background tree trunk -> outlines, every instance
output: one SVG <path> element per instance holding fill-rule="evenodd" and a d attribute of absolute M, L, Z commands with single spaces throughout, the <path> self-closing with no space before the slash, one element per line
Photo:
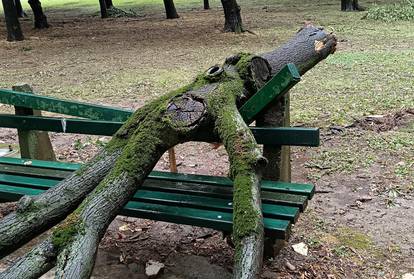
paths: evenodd
<path fill-rule="evenodd" d="M 29 5 L 30 5 L 34 15 L 34 22 L 35 28 L 42 29 L 50 27 L 47 21 L 47 18 L 43 12 L 42 5 L 41 7 L 41 2 L 38 0 L 29 0 Z"/>
<path fill-rule="evenodd" d="M 108 9 L 109 9 L 113 7 L 113 3 L 112 0 L 105 0 L 107 10 Z"/>
<path fill-rule="evenodd" d="M 4 11 L 7 30 L 7 41 L 20 41 L 24 39 L 21 28 L 18 18 L 18 15 L 16 9 L 15 3 L 14 1 L 6 0 L 2 0 L 3 7 Z"/>
<path fill-rule="evenodd" d="M 240 7 L 237 3 L 236 0 L 221 0 L 224 12 L 225 18 L 224 31 L 227 32 L 232 32 L 239 33 L 243 32 L 242 20 L 240 12 Z"/>
<path fill-rule="evenodd" d="M 209 0 L 204 0 L 204 9 L 210 9 Z"/>
<path fill-rule="evenodd" d="M 358 0 L 341 0 L 341 11 L 360 11 L 364 10 L 360 5 L 359 7 Z"/>
<path fill-rule="evenodd" d="M 26 13 L 23 10 L 20 0 L 13 0 L 15 1 L 16 11 L 19 18 L 26 17 L 27 17 Z"/>
<path fill-rule="evenodd" d="M 168 19 L 172 19 L 179 18 L 179 16 L 176 10 L 173 0 L 163 0 L 165 8 L 166 14 L 166 18 Z"/>
<path fill-rule="evenodd" d="M 106 0 L 99 0 L 100 8 L 101 18 L 106 18 L 108 17 L 107 4 Z"/>

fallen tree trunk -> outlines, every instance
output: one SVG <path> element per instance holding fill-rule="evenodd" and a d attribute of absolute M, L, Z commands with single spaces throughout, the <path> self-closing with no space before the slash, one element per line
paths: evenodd
<path fill-rule="evenodd" d="M 276 50 L 261 54 L 261 57 L 265 58 L 270 63 L 272 75 L 276 74 L 288 63 L 293 63 L 297 67 L 300 74 L 303 75 L 317 63 L 322 60 L 335 51 L 336 44 L 336 40 L 335 36 L 328 34 L 321 28 L 308 27 L 300 30 L 295 37 Z M 266 110 L 263 111 L 256 121 L 256 126 L 284 126 L 289 120 L 285 114 L 285 107 L 290 97 L 286 94 L 284 97 L 271 103 Z M 287 156 L 289 147 L 285 146 L 281 147 L 264 145 L 263 154 L 269 161 L 268 167 L 266 167 L 263 174 L 266 179 L 276 180 L 280 180 L 283 176 L 281 172 L 281 156 Z M 291 158 L 287 158 L 285 161 L 289 162 Z M 283 149 L 287 149 L 286 153 Z"/>
<path fill-rule="evenodd" d="M 222 141 L 229 155 L 230 163 L 230 177 L 234 180 L 233 213 L 233 239 L 235 246 L 234 278 L 257 278 L 262 264 L 263 244 L 264 237 L 259 188 L 262 170 L 266 164 L 266 159 L 262 156 L 253 136 L 240 115 L 237 108 L 250 96 L 254 94 L 271 76 L 278 59 L 276 50 L 262 57 L 246 54 L 240 54 L 228 58 L 222 66 L 213 66 L 194 80 L 191 84 L 165 95 L 137 110 L 115 135 L 105 148 L 93 160 L 56 187 L 36 197 L 24 197 L 19 201 L 18 210 L 0 221 L 0 255 L 4 256 L 39 234 L 60 222 L 59 226 L 53 227 L 51 236 L 19 260 L 7 270 L 0 274 L 0 278 L 33 278 L 46 272 L 53 266 L 57 265 L 56 278 L 88 278 L 91 273 L 99 243 L 109 224 L 140 186 L 165 151 L 177 144 L 193 140 L 200 140 L 200 131 L 210 136 L 203 141 Z M 296 45 L 292 44 L 290 61 L 286 56 L 281 58 L 289 62 L 297 61 Z M 311 32 L 323 32 L 313 27 L 306 27 L 296 35 L 300 37 Z M 328 53 L 332 53 L 336 45 L 327 43 L 319 50 Z M 310 68 L 325 57 L 320 56 L 320 60 L 302 61 L 301 65 L 306 65 Z M 334 37 L 324 32 L 325 36 L 334 41 Z M 312 48 L 316 45 L 314 41 L 308 40 Z M 310 59 L 306 55 L 300 59 Z"/>

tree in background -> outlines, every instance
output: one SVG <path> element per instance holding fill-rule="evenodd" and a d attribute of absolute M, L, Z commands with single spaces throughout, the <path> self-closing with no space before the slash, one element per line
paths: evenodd
<path fill-rule="evenodd" d="M 172 19 L 179 18 L 179 16 L 176 10 L 173 0 L 163 0 L 165 8 L 166 14 L 166 18 L 168 19 Z"/>
<path fill-rule="evenodd" d="M 239 33 L 243 32 L 242 20 L 240 12 L 240 7 L 237 3 L 236 0 L 221 0 L 224 11 L 225 19 L 224 31 L 227 32 L 232 32 Z"/>
<path fill-rule="evenodd" d="M 47 21 L 47 18 L 43 12 L 42 5 L 41 7 L 41 2 L 38 0 L 29 0 L 28 2 L 33 12 L 34 16 L 34 22 L 35 28 L 40 29 L 47 28 L 50 26 Z"/>
<path fill-rule="evenodd" d="M 5 18 L 7 29 L 7 40 L 10 41 L 19 41 L 24 39 L 18 18 L 17 10 L 14 1 L 6 0 L 2 0 Z"/>
<path fill-rule="evenodd" d="M 210 9 L 209 0 L 204 0 L 204 9 Z"/>
<path fill-rule="evenodd" d="M 360 11 L 365 10 L 358 4 L 358 0 L 341 0 L 341 10 L 344 11 Z"/>
<path fill-rule="evenodd" d="M 23 10 L 20 0 L 14 0 L 16 8 L 16 11 L 19 18 L 26 17 L 27 17 L 27 15 Z"/>

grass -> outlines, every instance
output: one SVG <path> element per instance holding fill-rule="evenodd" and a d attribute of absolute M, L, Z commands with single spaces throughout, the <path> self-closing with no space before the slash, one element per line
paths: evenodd
<path fill-rule="evenodd" d="M 398 21 L 402 20 L 409 21 L 414 21 L 414 1 L 410 0 L 403 0 L 401 3 L 378 6 L 371 7 L 367 14 L 367 18 L 377 20 L 388 22 Z"/>

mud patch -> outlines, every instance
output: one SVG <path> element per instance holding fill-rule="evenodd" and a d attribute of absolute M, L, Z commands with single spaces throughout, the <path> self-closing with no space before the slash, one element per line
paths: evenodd
<path fill-rule="evenodd" d="M 365 130 L 369 130 L 377 132 L 383 132 L 407 126 L 414 122 L 414 108 L 410 108 L 408 109 L 402 110 L 395 113 L 384 115 L 375 115 L 367 116 L 359 120 L 355 120 L 355 121 L 350 127 L 355 127 L 360 128 Z"/>

